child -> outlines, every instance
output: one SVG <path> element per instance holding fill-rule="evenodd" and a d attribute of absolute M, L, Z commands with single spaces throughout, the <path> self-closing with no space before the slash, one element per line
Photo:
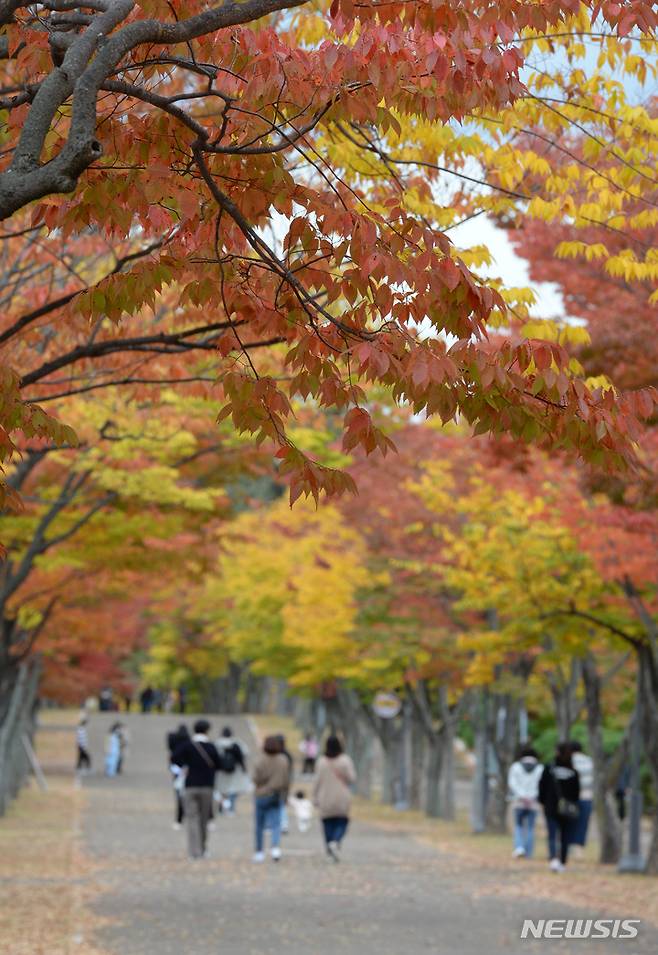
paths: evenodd
<path fill-rule="evenodd" d="M 121 755 L 121 740 L 120 736 L 121 724 L 116 722 L 110 729 L 105 742 L 105 772 L 106 776 L 111 777 L 116 776 Z"/>
<path fill-rule="evenodd" d="M 305 794 L 303 790 L 299 790 L 289 800 L 296 817 L 298 829 L 299 833 L 304 833 L 308 831 L 313 815 L 313 806 L 310 800 L 306 798 Z"/>

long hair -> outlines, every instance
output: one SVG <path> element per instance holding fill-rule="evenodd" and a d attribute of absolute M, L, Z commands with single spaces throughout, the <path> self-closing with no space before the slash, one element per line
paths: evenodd
<path fill-rule="evenodd" d="M 335 758 L 342 754 L 344 750 L 340 739 L 335 735 L 330 735 L 327 739 L 325 747 L 325 756 L 328 758 Z"/>
<path fill-rule="evenodd" d="M 264 739 L 263 750 L 264 752 L 270 755 L 280 754 L 282 751 L 281 738 L 276 736 L 269 736 Z"/>
<path fill-rule="evenodd" d="M 557 744 L 555 762 L 556 765 L 571 769 L 573 768 L 572 761 L 572 750 L 570 744 L 567 742 L 562 742 Z"/>

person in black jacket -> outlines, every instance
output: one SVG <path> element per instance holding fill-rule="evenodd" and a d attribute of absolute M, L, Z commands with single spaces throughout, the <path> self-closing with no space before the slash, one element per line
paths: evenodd
<path fill-rule="evenodd" d="M 181 744 L 172 755 L 172 763 L 186 770 L 185 786 L 183 794 L 184 812 L 187 824 L 189 856 L 194 859 L 206 856 L 208 823 L 211 817 L 215 773 L 223 767 L 223 762 L 216 748 L 207 735 L 211 725 L 208 721 L 201 719 L 194 724 L 194 734 L 191 739 Z"/>
<path fill-rule="evenodd" d="M 173 824 L 174 829 L 181 829 L 184 816 L 183 793 L 185 781 L 185 771 L 173 763 L 173 756 L 179 747 L 190 740 L 190 734 L 185 724 L 180 724 L 177 730 L 168 733 L 166 739 L 168 754 L 168 766 L 171 772 L 175 799 L 175 820 Z"/>
<path fill-rule="evenodd" d="M 539 785 L 539 801 L 543 806 L 547 824 L 550 867 L 555 873 L 564 871 L 567 861 L 571 831 L 579 812 L 578 803 L 580 792 L 579 776 L 572 764 L 571 749 L 568 743 L 560 743 L 557 747 L 554 762 L 545 767 Z"/>

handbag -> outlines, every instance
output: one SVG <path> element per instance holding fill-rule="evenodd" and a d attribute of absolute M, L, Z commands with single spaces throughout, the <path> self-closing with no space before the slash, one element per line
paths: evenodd
<path fill-rule="evenodd" d="M 557 816 L 567 821 L 574 821 L 579 818 L 580 812 L 580 808 L 579 804 L 563 796 L 560 782 L 556 776 L 554 775 L 558 798 L 557 803 Z"/>

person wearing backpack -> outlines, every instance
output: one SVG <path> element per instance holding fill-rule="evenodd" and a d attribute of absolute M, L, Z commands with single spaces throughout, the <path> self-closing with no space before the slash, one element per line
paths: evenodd
<path fill-rule="evenodd" d="M 578 773 L 574 768 L 572 762 L 572 752 L 569 743 L 558 743 L 554 761 L 544 769 L 539 786 L 539 801 L 543 806 L 547 824 L 550 867 L 553 872 L 563 872 L 566 865 L 573 828 L 579 816 L 580 783 Z"/>
<path fill-rule="evenodd" d="M 208 720 L 202 719 L 194 723 L 194 734 L 191 739 L 181 744 L 172 755 L 172 764 L 186 770 L 185 785 L 183 796 L 184 814 L 187 826 L 188 846 L 189 855 L 193 859 L 206 857 L 208 824 L 211 818 L 214 783 L 216 772 L 223 768 L 223 762 L 215 746 L 208 737 L 210 726 Z"/>
<path fill-rule="evenodd" d="M 251 785 L 247 769 L 247 762 L 248 750 L 245 744 L 233 735 L 231 727 L 227 726 L 222 730 L 222 734 L 215 744 L 223 763 L 223 767 L 218 773 L 216 779 L 216 791 L 219 795 L 220 804 L 230 816 L 234 814 L 236 802 L 239 795 L 249 792 Z"/>

